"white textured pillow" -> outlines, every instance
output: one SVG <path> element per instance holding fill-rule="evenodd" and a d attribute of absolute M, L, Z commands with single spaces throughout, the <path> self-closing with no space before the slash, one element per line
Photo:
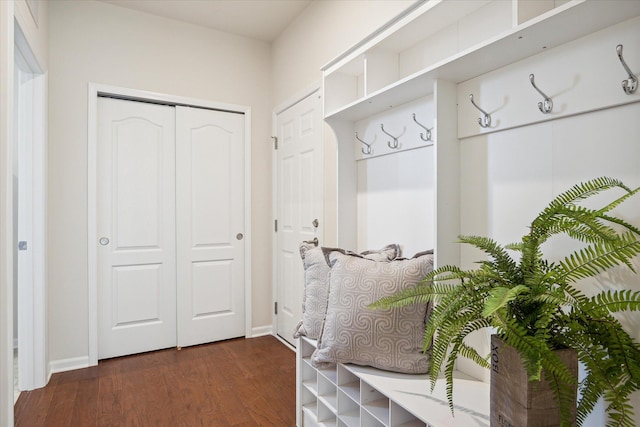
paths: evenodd
<path fill-rule="evenodd" d="M 329 291 L 329 278 L 331 269 L 325 254 L 335 251 L 346 254 L 350 252 L 341 249 L 317 247 L 311 243 L 302 243 L 299 248 L 304 267 L 303 318 L 294 331 L 294 338 L 304 335 L 313 339 L 319 338 L 324 320 L 326 311 Z M 358 256 L 377 261 L 390 261 L 400 256 L 401 250 L 398 244 L 391 244 L 379 250 L 372 250 L 364 252 Z"/>
<path fill-rule="evenodd" d="M 329 254 L 331 264 L 330 291 L 324 326 L 316 349 L 311 358 L 312 363 L 318 367 L 328 363 L 351 363 L 371 366 L 385 370 L 410 374 L 427 373 L 429 366 L 428 356 L 422 352 L 425 325 L 430 309 L 430 304 L 420 304 L 385 310 L 370 310 L 367 306 L 383 297 L 392 295 L 401 290 L 418 285 L 433 268 L 433 252 L 418 254 L 413 258 L 380 263 L 335 251 Z"/>

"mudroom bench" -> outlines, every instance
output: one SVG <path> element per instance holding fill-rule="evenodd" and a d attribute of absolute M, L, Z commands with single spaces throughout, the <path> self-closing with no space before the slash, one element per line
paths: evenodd
<path fill-rule="evenodd" d="M 302 427 L 329 426 L 352 427 L 454 427 L 489 426 L 489 384 L 457 371 L 454 382 L 454 397 L 455 411 L 453 416 L 447 402 L 444 378 L 438 382 L 434 391 L 430 394 L 430 384 L 427 375 L 415 375 L 394 373 L 370 367 L 339 363 L 325 369 L 317 369 L 312 366 L 310 358 L 316 347 L 316 340 L 300 337 L 297 348 L 297 426 Z"/>

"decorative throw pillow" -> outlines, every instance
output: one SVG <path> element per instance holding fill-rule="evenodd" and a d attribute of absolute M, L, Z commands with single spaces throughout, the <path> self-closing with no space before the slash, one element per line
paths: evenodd
<path fill-rule="evenodd" d="M 385 370 L 411 374 L 426 373 L 429 367 L 428 356 L 422 352 L 425 324 L 431 308 L 430 304 L 418 304 L 393 309 L 379 310 L 367 309 L 368 305 L 383 297 L 392 295 L 401 290 L 418 285 L 433 268 L 433 251 L 417 254 L 412 258 L 381 263 L 342 253 L 335 250 L 328 255 L 331 263 L 330 290 L 324 326 L 316 349 L 310 359 L 317 368 L 327 363 L 351 363 L 371 366 Z"/>
<path fill-rule="evenodd" d="M 317 247 L 312 243 L 303 242 L 300 246 L 300 252 L 304 268 L 304 286 L 302 320 L 294 331 L 294 338 L 304 335 L 315 340 L 320 336 L 326 311 L 329 291 L 329 277 L 331 269 L 325 256 L 325 251 L 338 251 L 346 254 L 350 252 L 339 249 Z M 399 245 L 391 244 L 379 250 L 364 251 L 361 256 L 377 261 L 390 261 L 400 256 L 401 250 Z"/>

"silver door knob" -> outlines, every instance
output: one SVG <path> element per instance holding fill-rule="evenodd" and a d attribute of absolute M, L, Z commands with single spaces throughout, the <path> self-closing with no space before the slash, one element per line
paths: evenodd
<path fill-rule="evenodd" d="M 109 244 L 110 241 L 109 240 L 107 237 L 101 237 L 99 240 L 99 244 L 104 246 Z"/>
<path fill-rule="evenodd" d="M 319 224 L 319 223 L 318 219 L 314 219 L 312 222 L 312 224 L 314 228 L 318 228 Z"/>
<path fill-rule="evenodd" d="M 238 233 L 236 236 L 237 241 L 238 240 L 242 240 L 244 236 L 243 235 L 242 233 Z"/>

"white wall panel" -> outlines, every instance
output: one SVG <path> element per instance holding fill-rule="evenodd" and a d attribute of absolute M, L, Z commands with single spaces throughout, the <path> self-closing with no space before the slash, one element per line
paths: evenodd
<path fill-rule="evenodd" d="M 141 266 L 128 266 L 114 267 L 112 290 L 112 311 L 113 327 L 125 327 L 133 323 L 142 323 L 152 321 L 159 321 L 161 317 L 160 299 L 161 279 L 161 272 L 162 266 L 159 264 Z"/>
<path fill-rule="evenodd" d="M 232 282 L 231 260 L 196 262 L 192 263 L 192 292 L 193 302 L 192 306 L 193 310 L 192 316 L 195 318 L 229 312 L 233 310 L 233 293 L 230 287 Z"/>
<path fill-rule="evenodd" d="M 216 126 L 207 126 L 192 131 L 191 164 L 191 172 L 192 232 L 191 236 L 193 247 L 206 246 L 229 245 L 233 229 L 230 216 L 230 212 L 226 209 L 220 209 L 220 206 L 232 206 L 231 193 L 230 169 L 233 165 L 230 146 L 233 142 L 230 137 L 230 133 Z"/>
<path fill-rule="evenodd" d="M 397 243 L 403 246 L 403 256 L 410 257 L 417 252 L 434 248 L 434 215 L 433 146 L 409 151 L 358 162 L 358 250 L 375 249 L 391 243 Z"/>

